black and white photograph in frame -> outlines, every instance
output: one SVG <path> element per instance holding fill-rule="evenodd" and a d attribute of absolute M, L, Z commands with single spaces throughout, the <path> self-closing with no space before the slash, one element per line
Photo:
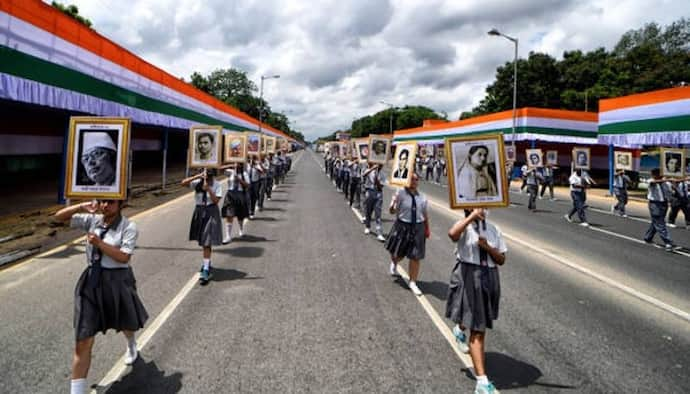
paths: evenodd
<path fill-rule="evenodd" d="M 547 150 L 546 153 L 545 160 L 545 164 L 548 165 L 557 166 L 558 164 L 558 151 L 556 150 Z"/>
<path fill-rule="evenodd" d="M 385 164 L 388 158 L 390 150 L 390 138 L 385 138 L 379 137 L 375 135 L 370 135 L 369 140 L 369 154 L 368 161 L 372 163 Z"/>
<path fill-rule="evenodd" d="M 189 147 L 188 164 L 190 168 L 216 168 L 221 166 L 223 145 L 222 136 L 222 126 L 194 126 L 190 128 L 189 137 Z"/>
<path fill-rule="evenodd" d="M 358 156 L 361 161 L 365 161 L 368 160 L 369 152 L 369 143 L 368 139 L 364 138 L 360 139 L 357 139 L 358 152 Z"/>
<path fill-rule="evenodd" d="M 535 168 L 543 166 L 543 154 L 541 149 L 526 149 L 526 163 L 529 168 Z"/>
<path fill-rule="evenodd" d="M 684 173 L 684 149 L 666 148 L 661 148 L 660 164 L 662 176 L 677 178 L 683 177 Z"/>
<path fill-rule="evenodd" d="M 506 164 L 502 133 L 486 135 L 450 138 L 445 140 L 446 155 L 448 159 L 448 165 L 450 208 L 455 209 L 460 209 L 476 207 L 506 207 L 509 203 L 506 172 L 503 170 Z"/>
<path fill-rule="evenodd" d="M 515 147 L 512 145 L 507 145 L 503 148 L 505 149 L 506 159 L 507 161 L 514 162 L 516 159 Z"/>
<path fill-rule="evenodd" d="M 402 187 L 406 187 L 410 186 L 411 180 L 414 173 L 415 158 L 417 153 L 417 146 L 416 142 L 405 142 L 396 144 L 396 151 L 393 160 L 393 166 L 392 168 L 390 184 Z"/>
<path fill-rule="evenodd" d="M 614 161 L 616 170 L 625 170 L 632 171 L 633 169 L 632 156 L 632 152 L 618 151 L 614 151 Z"/>
<path fill-rule="evenodd" d="M 130 132 L 130 119 L 124 118 L 72 117 L 70 121 L 70 128 L 68 142 L 68 157 L 65 195 L 69 198 L 98 198 L 121 199 L 126 198 L 129 146 Z"/>
<path fill-rule="evenodd" d="M 573 165 L 574 169 L 581 169 L 590 170 L 590 148 L 584 147 L 576 147 L 572 149 L 573 161 Z"/>

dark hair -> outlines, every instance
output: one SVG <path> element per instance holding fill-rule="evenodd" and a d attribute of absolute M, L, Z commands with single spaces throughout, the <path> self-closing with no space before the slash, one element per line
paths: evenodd
<path fill-rule="evenodd" d="M 655 168 L 651 170 L 651 175 L 654 177 L 659 177 L 661 174 L 661 172 L 659 168 Z"/>
<path fill-rule="evenodd" d="M 198 133 L 196 137 L 197 143 L 199 142 L 201 138 L 205 137 L 205 136 L 209 138 L 212 144 L 214 141 L 214 136 L 212 133 L 204 132 L 200 132 L 202 133 Z"/>
<path fill-rule="evenodd" d="M 469 155 L 471 156 L 479 149 L 484 149 L 487 153 L 488 155 L 489 150 L 487 146 L 485 145 L 474 145 L 476 146 L 472 146 L 469 150 Z"/>
<path fill-rule="evenodd" d="M 406 158 L 409 158 L 409 151 L 406 149 L 402 149 L 399 154 L 398 156 L 399 160 L 403 155 L 403 153 L 405 154 Z"/>

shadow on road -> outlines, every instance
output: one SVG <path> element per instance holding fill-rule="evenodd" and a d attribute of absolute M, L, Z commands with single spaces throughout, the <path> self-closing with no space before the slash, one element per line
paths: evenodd
<path fill-rule="evenodd" d="M 272 222 L 281 221 L 284 219 L 278 219 L 271 217 L 266 217 L 261 216 L 257 217 L 253 218 L 255 219 L 251 219 L 251 221 L 265 221 Z"/>
<path fill-rule="evenodd" d="M 272 240 L 261 236 L 257 236 L 244 234 L 242 237 L 237 237 L 233 239 L 233 243 L 234 241 L 241 242 L 247 242 L 251 243 L 258 242 L 275 242 L 278 240 Z M 258 218 L 253 219 L 257 221 Z"/>
<path fill-rule="evenodd" d="M 97 386 L 96 391 L 99 393 L 106 393 L 110 394 L 123 393 L 131 394 L 132 393 L 176 393 L 180 391 L 182 387 L 181 379 L 183 374 L 179 372 L 176 372 L 166 376 L 166 373 L 158 367 L 154 361 L 146 362 L 140 357 L 134 364 L 129 373 L 116 382 L 106 390 Z"/>
<path fill-rule="evenodd" d="M 500 390 L 505 390 L 529 387 L 530 386 L 538 386 L 556 389 L 577 389 L 578 386 L 563 384 L 536 381 L 543 376 L 541 370 L 535 366 L 515 359 L 507 355 L 494 352 L 487 352 L 485 361 L 488 374 L 496 388 Z M 469 377 L 473 378 L 468 370 L 465 370 Z"/>
<path fill-rule="evenodd" d="M 292 200 L 286 199 L 272 199 L 272 202 L 292 202 Z"/>
<path fill-rule="evenodd" d="M 426 295 L 431 295 L 438 299 L 438 300 L 445 301 L 447 300 L 448 292 L 449 287 L 447 282 L 437 281 L 428 282 L 424 281 L 418 281 L 418 286 L 422 292 Z"/>
<path fill-rule="evenodd" d="M 286 210 L 284 208 L 276 207 L 267 207 L 262 210 L 264 211 L 279 211 L 281 212 Z"/>
<path fill-rule="evenodd" d="M 265 279 L 262 277 L 247 277 L 247 273 L 233 269 L 226 269 L 213 266 L 213 271 L 212 282 L 219 282 L 237 280 L 256 280 Z"/>
<path fill-rule="evenodd" d="M 256 258 L 261 256 L 264 252 L 264 248 L 260 247 L 244 246 L 239 246 L 239 247 L 224 249 L 220 249 L 214 250 L 215 253 L 228 254 L 237 257 Z"/>

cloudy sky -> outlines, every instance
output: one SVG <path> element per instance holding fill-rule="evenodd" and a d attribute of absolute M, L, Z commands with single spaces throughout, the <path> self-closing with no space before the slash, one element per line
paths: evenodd
<path fill-rule="evenodd" d="M 81 14 L 92 20 L 97 31 L 172 74 L 187 79 L 195 71 L 206 74 L 217 68 L 233 67 L 244 70 L 258 85 L 261 75 L 280 74 L 280 79 L 265 81 L 264 96 L 274 111 L 283 112 L 294 122 L 291 127 L 300 131 L 310 140 L 338 129 L 348 129 L 353 119 L 385 109 L 381 99 L 396 106 L 425 105 L 456 120 L 461 111 L 471 109 L 483 96 L 486 85 L 492 82 L 496 67 L 513 58 L 513 44 L 504 38 L 489 36 L 485 33 L 493 27 L 520 40 L 519 56 L 524 57 L 531 51 L 541 51 L 560 58 L 564 50 L 582 49 L 587 50 L 602 46 L 610 49 L 626 30 L 638 28 L 651 21 L 666 25 L 689 13 L 687 0 L 401 0 L 397 1 L 371 0 L 261 0 L 64 0 L 78 6 Z"/>

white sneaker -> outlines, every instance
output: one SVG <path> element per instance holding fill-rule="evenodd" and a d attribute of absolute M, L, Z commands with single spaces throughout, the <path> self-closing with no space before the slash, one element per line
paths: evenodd
<path fill-rule="evenodd" d="M 417 296 L 421 296 L 423 294 L 419 288 L 418 287 L 415 281 L 410 281 L 408 286 L 413 293 L 413 294 Z"/>
<path fill-rule="evenodd" d="M 564 218 L 569 222 L 572 223 L 572 219 L 566 214 L 565 216 L 564 214 Z"/>
<path fill-rule="evenodd" d="M 377 236 L 377 240 L 381 242 L 385 242 L 386 239 L 385 238 L 382 234 L 378 234 Z"/>
<path fill-rule="evenodd" d="M 227 244 L 231 242 L 231 238 L 228 234 L 228 236 L 224 237 L 222 241 L 223 244 Z"/>
<path fill-rule="evenodd" d="M 254 215 L 250 215 L 249 218 L 251 220 L 252 220 L 256 217 Z"/>
<path fill-rule="evenodd" d="M 392 262 L 391 261 L 389 268 L 389 272 L 391 276 L 396 276 L 397 274 L 396 264 Z"/>
<path fill-rule="evenodd" d="M 584 222 L 580 223 L 580 226 L 587 227 L 591 226 L 588 224 L 590 223 Z"/>
<path fill-rule="evenodd" d="M 127 348 L 125 355 L 125 364 L 127 365 L 131 365 L 135 362 L 138 357 L 138 351 L 136 347 L 134 349 L 130 349 L 129 345 Z"/>
<path fill-rule="evenodd" d="M 627 214 L 623 214 L 621 215 L 623 218 L 627 218 L 629 216 Z"/>
<path fill-rule="evenodd" d="M 668 227 L 672 228 L 676 228 L 677 227 L 676 224 L 672 223 L 668 223 L 668 225 L 667 223 Z"/>
<path fill-rule="evenodd" d="M 469 348 L 467 344 L 467 337 L 465 333 L 456 325 L 452 328 L 452 332 L 455 337 L 457 346 L 461 352 L 466 354 L 469 353 Z"/>
<path fill-rule="evenodd" d="M 243 237 L 244 233 L 243 229 L 239 229 L 239 237 Z"/>
<path fill-rule="evenodd" d="M 365 235 L 369 235 L 371 232 L 369 228 L 365 228 L 364 233 Z"/>

